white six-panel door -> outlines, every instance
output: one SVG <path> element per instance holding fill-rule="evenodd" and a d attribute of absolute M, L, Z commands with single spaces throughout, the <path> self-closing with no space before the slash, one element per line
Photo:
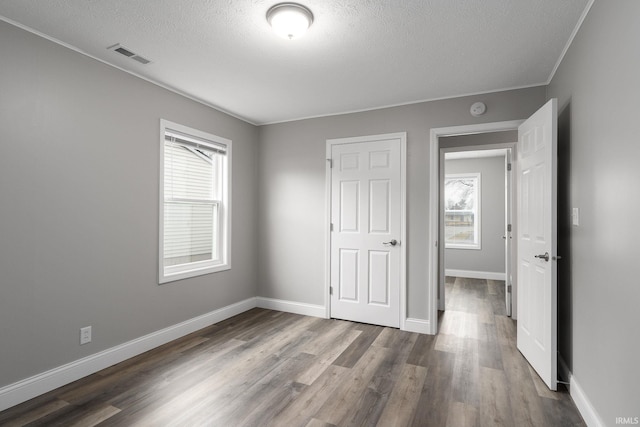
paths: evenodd
<path fill-rule="evenodd" d="M 331 168 L 331 218 L 332 230 L 330 234 L 330 317 L 393 327 L 400 327 L 401 233 L 402 220 L 401 173 L 401 138 L 381 139 L 372 136 L 370 141 L 330 144 Z"/>
<path fill-rule="evenodd" d="M 518 237 L 517 242 L 518 272 L 518 297 L 517 347 L 551 390 L 557 390 L 557 276 L 556 272 L 557 228 L 557 153 L 557 99 L 552 99 L 521 125 L 518 130 L 518 189 L 517 193 Z"/>

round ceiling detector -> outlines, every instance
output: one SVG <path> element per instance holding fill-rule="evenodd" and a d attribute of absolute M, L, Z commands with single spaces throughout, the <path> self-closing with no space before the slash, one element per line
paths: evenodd
<path fill-rule="evenodd" d="M 292 39 L 299 37 L 304 34 L 313 22 L 313 13 L 306 7 L 296 3 L 280 3 L 271 7 L 267 12 L 266 16 L 267 20 L 275 32 L 283 38 Z"/>
<path fill-rule="evenodd" d="M 486 105 L 482 102 L 477 102 L 473 104 L 472 104 L 470 108 L 470 112 L 472 116 L 477 117 L 483 115 L 486 111 Z"/>

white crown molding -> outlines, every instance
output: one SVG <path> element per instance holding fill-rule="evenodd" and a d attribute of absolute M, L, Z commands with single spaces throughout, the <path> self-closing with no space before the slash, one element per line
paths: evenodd
<path fill-rule="evenodd" d="M 562 52 L 550 74 L 550 75 L 545 84 L 546 85 L 550 84 L 557 71 L 567 52 L 583 23 L 595 0 L 589 0 L 589 1 L 572 32 Z"/>

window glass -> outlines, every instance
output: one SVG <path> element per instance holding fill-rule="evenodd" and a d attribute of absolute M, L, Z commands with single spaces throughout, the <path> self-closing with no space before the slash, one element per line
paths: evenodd
<path fill-rule="evenodd" d="M 445 246 L 451 248 L 467 248 L 480 249 L 480 212 L 479 208 L 480 202 L 480 174 L 458 174 L 456 175 L 447 175 L 444 182 L 445 198 L 444 228 L 445 230 Z"/>

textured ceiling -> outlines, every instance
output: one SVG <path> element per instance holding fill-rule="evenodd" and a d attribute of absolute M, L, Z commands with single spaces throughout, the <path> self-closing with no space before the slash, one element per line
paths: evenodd
<path fill-rule="evenodd" d="M 280 38 L 271 31 L 264 14 L 277 0 L 1 0 L 0 13 L 5 19 L 64 43 L 93 56 L 256 124 L 270 123 L 512 88 L 546 84 L 590 1 L 589 0 L 299 0 L 314 12 L 315 21 L 305 37 L 291 41 Z M 145 66 L 105 48 L 117 42 L 153 62 Z"/>

